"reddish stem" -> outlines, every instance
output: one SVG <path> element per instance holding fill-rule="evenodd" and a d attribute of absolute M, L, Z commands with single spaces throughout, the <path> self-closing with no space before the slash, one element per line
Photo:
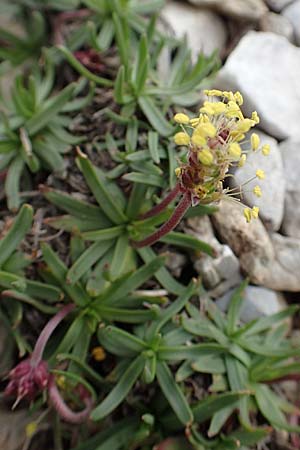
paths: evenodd
<path fill-rule="evenodd" d="M 166 206 L 167 206 L 176 198 L 180 191 L 180 184 L 178 183 L 162 201 L 147 212 L 139 217 L 141 218 L 139 219 L 145 219 L 153 216 L 158 214 L 163 211 Z"/>
<path fill-rule="evenodd" d="M 30 359 L 32 367 L 36 367 L 42 359 L 43 352 L 47 342 L 50 336 L 58 325 L 64 318 L 67 315 L 76 307 L 72 304 L 68 304 L 58 311 L 58 313 L 54 316 L 51 319 L 46 325 L 39 336 Z"/>
<path fill-rule="evenodd" d="M 132 245 L 136 248 L 141 248 L 147 246 L 149 246 L 153 244 L 175 228 L 182 218 L 190 206 L 191 202 L 190 193 L 186 192 L 181 200 L 175 209 L 171 217 L 156 231 L 144 239 L 140 241 L 133 241 Z"/>
<path fill-rule="evenodd" d="M 80 424 L 86 421 L 90 413 L 93 406 L 93 399 L 89 396 L 84 398 L 83 401 L 86 406 L 83 410 L 79 412 L 75 412 L 70 409 L 63 399 L 55 383 L 54 375 L 50 376 L 48 392 L 51 403 L 58 413 L 62 419 L 70 423 L 76 424 Z"/>

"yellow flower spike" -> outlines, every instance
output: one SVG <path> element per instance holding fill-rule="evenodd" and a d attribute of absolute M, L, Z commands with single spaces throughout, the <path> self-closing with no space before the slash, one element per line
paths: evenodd
<path fill-rule="evenodd" d="M 228 150 L 228 154 L 233 158 L 238 160 L 240 158 L 241 154 L 241 148 L 239 144 L 237 143 L 231 143 L 229 146 Z"/>
<path fill-rule="evenodd" d="M 104 348 L 100 346 L 99 346 L 92 348 L 92 354 L 93 358 L 97 361 L 102 361 L 106 358 L 106 354 Z"/>
<path fill-rule="evenodd" d="M 257 169 L 256 172 L 256 177 L 260 179 L 261 180 L 265 179 L 265 172 L 262 170 L 261 169 Z"/>
<path fill-rule="evenodd" d="M 196 132 L 194 132 L 194 133 L 191 140 L 192 144 L 194 144 L 196 146 L 203 146 L 207 144 L 205 137 L 200 134 Z"/>
<path fill-rule="evenodd" d="M 254 124 L 258 124 L 260 121 L 260 119 L 257 112 L 255 110 L 253 113 L 252 111 L 251 120 L 252 120 L 256 123 Z"/>
<path fill-rule="evenodd" d="M 247 157 L 246 154 L 242 154 L 240 159 L 238 163 L 238 167 L 243 167 L 245 165 Z"/>
<path fill-rule="evenodd" d="M 247 222 L 247 223 L 251 223 L 250 222 L 252 218 L 252 211 L 251 209 L 247 207 L 246 209 L 245 207 L 243 213 L 245 218 Z"/>
<path fill-rule="evenodd" d="M 216 96 L 220 97 L 223 96 L 223 92 L 221 90 L 213 89 L 211 90 L 204 90 L 204 94 L 208 96 Z"/>
<path fill-rule="evenodd" d="M 37 423 L 35 422 L 31 422 L 26 425 L 25 432 L 27 438 L 31 438 L 35 433 L 37 429 Z"/>
<path fill-rule="evenodd" d="M 261 186 L 256 185 L 253 189 L 253 194 L 258 197 L 261 197 L 262 195 L 262 191 L 260 187 Z"/>
<path fill-rule="evenodd" d="M 264 156 L 268 156 L 270 153 L 270 145 L 268 144 L 266 144 L 262 146 L 262 153 Z"/>
<path fill-rule="evenodd" d="M 252 133 L 251 138 L 251 146 L 253 151 L 256 151 L 258 148 L 260 144 L 260 140 L 259 136 L 255 133 Z"/>
<path fill-rule="evenodd" d="M 204 149 L 198 153 L 198 158 L 201 163 L 206 166 L 211 166 L 214 160 L 214 158 L 212 152 L 208 149 Z"/>
<path fill-rule="evenodd" d="M 255 206 L 254 205 L 251 211 L 251 214 L 254 219 L 257 219 L 259 215 L 259 207 Z"/>
<path fill-rule="evenodd" d="M 179 123 L 180 124 L 188 124 L 190 123 L 190 119 L 186 114 L 182 113 L 177 113 L 174 117 L 175 122 Z"/>
<path fill-rule="evenodd" d="M 188 145 L 190 142 L 190 137 L 184 132 L 179 132 L 174 135 L 174 141 L 176 145 Z"/>
<path fill-rule="evenodd" d="M 200 122 L 200 118 L 192 118 L 194 119 L 190 119 L 189 123 L 190 123 L 192 127 L 196 127 L 199 123 Z"/>
<path fill-rule="evenodd" d="M 243 97 L 239 91 L 238 91 L 234 93 L 234 98 L 237 104 L 239 105 L 243 105 Z"/>

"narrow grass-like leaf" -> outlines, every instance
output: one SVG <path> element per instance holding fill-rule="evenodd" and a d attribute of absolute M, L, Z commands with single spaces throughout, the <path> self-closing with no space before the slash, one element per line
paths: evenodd
<path fill-rule="evenodd" d="M 142 340 L 122 329 L 118 328 L 114 326 L 109 326 L 105 327 L 99 327 L 97 334 L 100 344 L 107 350 L 113 354 L 126 357 L 131 357 L 136 355 L 147 349 L 146 343 Z"/>
<path fill-rule="evenodd" d="M 163 187 L 164 185 L 164 181 L 160 176 L 153 174 L 148 174 L 146 177 L 144 173 L 137 172 L 130 172 L 132 173 L 124 174 L 122 178 L 128 181 L 131 181 L 135 183 L 140 183 L 145 185 L 159 187 Z"/>
<path fill-rule="evenodd" d="M 180 361 L 184 359 L 194 360 L 204 355 L 210 355 L 223 353 L 227 350 L 219 344 L 209 343 L 201 343 L 199 344 L 190 345 L 182 346 L 160 346 L 158 352 L 159 359 L 167 361 Z"/>
<path fill-rule="evenodd" d="M 15 219 L 13 224 L 9 230 L 6 234 L 0 241 L 0 268 L 16 249 L 27 233 L 31 229 L 33 217 L 33 208 L 27 204 L 23 205 L 20 211 Z"/>
<path fill-rule="evenodd" d="M 119 226 L 114 226 L 106 229 L 102 229 L 93 231 L 82 232 L 82 237 L 84 240 L 95 241 L 101 241 L 101 242 L 115 238 L 120 237 L 118 236 L 122 235 L 125 230 L 125 226 L 121 225 L 117 225 Z"/>
<path fill-rule="evenodd" d="M 211 437 L 216 436 L 224 425 L 228 419 L 233 413 L 238 403 L 238 401 L 236 405 L 233 404 L 221 409 L 213 415 L 210 426 L 208 432 L 208 436 Z"/>
<path fill-rule="evenodd" d="M 137 217 L 140 211 L 142 205 L 145 200 L 145 196 L 147 188 L 146 186 L 139 183 L 135 183 L 137 184 L 134 184 L 132 190 L 130 194 L 129 200 L 127 205 L 126 214 L 130 219 L 133 219 Z"/>
<path fill-rule="evenodd" d="M 122 65 L 119 69 L 117 75 L 114 86 L 114 96 L 116 103 L 121 104 L 125 103 L 124 97 L 125 99 L 125 67 Z"/>
<path fill-rule="evenodd" d="M 153 127 L 160 135 L 164 136 L 168 136 L 173 133 L 174 129 L 166 119 L 160 110 L 155 104 L 151 97 L 141 96 L 138 100 L 139 105 L 144 114 L 147 118 Z"/>
<path fill-rule="evenodd" d="M 145 361 L 144 357 L 141 355 L 135 359 L 124 373 L 115 387 L 111 391 L 105 399 L 92 411 L 91 415 L 91 419 L 96 421 L 100 420 L 110 414 L 114 409 L 118 407 L 125 398 L 139 377 L 144 367 Z"/>
<path fill-rule="evenodd" d="M 2 291 L 2 296 L 8 298 L 12 298 L 28 304 L 32 306 L 36 309 L 46 314 L 50 314 L 52 315 L 56 313 L 57 312 L 57 308 L 43 303 L 31 297 L 24 293 L 22 293 L 16 290 L 5 290 L 7 291 Z"/>
<path fill-rule="evenodd" d="M 231 298 L 229 305 L 227 316 L 228 323 L 227 324 L 227 331 L 229 335 L 233 334 L 236 331 L 238 323 L 243 302 L 243 294 L 248 282 L 247 280 L 244 280 L 241 284 L 235 291 Z"/>
<path fill-rule="evenodd" d="M 158 133 L 153 131 L 149 131 L 148 134 L 148 146 L 150 154 L 153 160 L 156 164 L 159 164 L 160 162 L 160 158 L 158 148 L 159 137 Z"/>
<path fill-rule="evenodd" d="M 174 379 L 171 372 L 166 363 L 158 360 L 156 371 L 157 379 L 160 387 L 162 391 L 172 408 L 178 418 L 183 425 L 188 425 L 192 423 L 193 419 L 193 414 L 187 401 L 183 393 Z"/>
<path fill-rule="evenodd" d="M 213 257 L 215 253 L 215 251 L 212 246 L 198 239 L 193 236 L 178 232 L 171 232 L 159 240 L 168 244 L 191 249 L 205 253 Z"/>
<path fill-rule="evenodd" d="M 21 156 L 17 156 L 12 162 L 9 166 L 5 182 L 5 191 L 7 198 L 7 204 L 9 209 L 15 211 L 19 208 L 21 202 L 19 194 L 21 176 L 24 168 L 25 163 Z"/>
<path fill-rule="evenodd" d="M 101 316 L 104 320 L 111 321 L 127 323 L 142 323 L 156 318 L 157 314 L 156 310 L 152 309 L 131 309 L 115 308 L 101 305 L 99 308 L 99 312 Z"/>
<path fill-rule="evenodd" d="M 204 373 L 217 374 L 221 374 L 226 372 L 226 369 L 223 357 L 220 355 L 205 355 L 192 362 L 191 365 L 192 369 L 197 372 Z"/>

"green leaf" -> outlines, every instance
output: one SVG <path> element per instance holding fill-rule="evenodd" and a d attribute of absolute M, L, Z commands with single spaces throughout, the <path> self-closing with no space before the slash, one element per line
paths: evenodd
<path fill-rule="evenodd" d="M 139 95 L 143 88 L 145 84 L 148 75 L 149 65 L 149 54 L 147 38 L 144 33 L 140 39 L 137 58 L 135 62 L 133 67 L 132 80 L 135 90 L 136 94 Z"/>
<path fill-rule="evenodd" d="M 97 334 L 98 338 L 101 345 L 107 350 L 111 353 L 119 356 L 128 357 L 132 357 L 148 348 L 144 341 L 131 334 L 126 331 L 121 329 L 114 326 L 101 327 L 100 325 Z"/>
<path fill-rule="evenodd" d="M 241 308 L 244 300 L 243 295 L 244 291 L 247 286 L 248 282 L 248 280 L 244 280 L 241 284 L 235 291 L 231 298 L 227 314 L 227 321 L 228 319 L 227 327 L 227 331 L 229 335 L 233 334 L 237 329 L 237 327 L 240 315 Z"/>
<path fill-rule="evenodd" d="M 91 163 L 85 155 L 81 154 L 78 158 L 79 163 L 81 171 L 82 171 L 88 185 L 95 197 L 100 207 L 111 221 L 116 224 L 121 224 L 127 221 L 127 218 L 119 206 L 119 202 L 117 197 L 112 195 L 108 188 L 109 182 L 103 173 L 99 169 L 97 170 Z M 116 194 L 117 187 L 115 185 L 114 193 Z"/>
<path fill-rule="evenodd" d="M 208 432 L 208 436 L 211 437 L 216 436 L 224 425 L 228 419 L 233 413 L 237 405 L 233 404 L 221 409 L 213 415 L 211 423 Z"/>
<path fill-rule="evenodd" d="M 58 230 L 62 230 L 74 233 L 79 232 L 94 231 L 99 229 L 99 224 L 97 219 L 84 219 L 79 218 L 69 215 L 64 215 L 60 216 L 46 218 L 44 222 L 48 225 Z"/>
<path fill-rule="evenodd" d="M 126 259 L 127 253 L 132 250 L 129 243 L 129 239 L 127 234 L 124 233 L 118 237 L 114 250 L 114 252 L 110 268 L 110 274 L 113 279 L 128 271 L 126 266 L 127 258 Z"/>
<path fill-rule="evenodd" d="M 104 320 L 109 321 L 114 321 L 126 323 L 142 323 L 151 320 L 155 319 L 157 317 L 157 313 L 155 309 L 132 309 L 116 308 L 100 305 L 98 306 L 99 313 Z"/>
<path fill-rule="evenodd" d="M 97 241 L 86 249 L 67 272 L 66 281 L 67 283 L 72 285 L 78 281 L 106 252 L 113 244 L 112 239 L 107 241 Z"/>
<path fill-rule="evenodd" d="M 166 363 L 158 360 L 156 369 L 157 379 L 160 387 L 162 391 L 176 415 L 180 421 L 184 425 L 190 425 L 193 421 L 193 414 L 185 397 L 183 393 L 174 379 L 171 372 Z"/>
<path fill-rule="evenodd" d="M 24 293 L 14 290 L 5 290 L 7 291 L 2 291 L 2 296 L 8 298 L 12 298 L 28 304 L 32 306 L 36 309 L 46 314 L 50 314 L 52 315 L 56 313 L 58 309 L 52 306 L 46 305 L 39 301 L 31 297 Z"/>
<path fill-rule="evenodd" d="M 132 173 L 125 174 L 122 178 L 128 181 L 131 181 L 135 183 L 140 183 L 145 185 L 145 184 L 149 186 L 162 187 L 164 186 L 164 181 L 161 176 L 153 174 L 148 174 L 146 177 L 144 173 L 136 172 L 130 172 Z"/>
<path fill-rule="evenodd" d="M 182 346 L 167 346 L 163 345 L 159 347 L 158 355 L 161 360 L 170 361 L 180 361 L 184 359 L 194 360 L 197 359 L 203 355 L 210 355 L 223 353 L 226 349 L 219 344 L 209 343 L 201 343 L 199 344 L 188 345 Z"/>
<path fill-rule="evenodd" d="M 20 180 L 24 167 L 24 161 L 22 157 L 18 156 L 13 160 L 8 169 L 5 182 L 5 192 L 7 197 L 7 201 L 8 209 L 15 211 L 19 208 L 21 200 L 20 201 L 19 190 Z"/>
<path fill-rule="evenodd" d="M 22 207 L 9 230 L 4 237 L 0 241 L 0 268 L 16 249 L 25 236 L 31 228 L 32 224 L 33 216 L 33 208 L 29 205 L 25 204 Z"/>
<path fill-rule="evenodd" d="M 149 131 L 148 134 L 148 146 L 150 154 L 153 160 L 156 164 L 159 164 L 160 162 L 160 158 L 158 148 L 159 137 L 158 133 L 153 131 Z"/>
<path fill-rule="evenodd" d="M 226 372 L 226 369 L 223 357 L 219 355 L 205 355 L 192 362 L 191 365 L 192 369 L 197 372 L 204 373 L 217 374 L 221 374 Z"/>
<path fill-rule="evenodd" d="M 139 105 L 144 114 L 147 118 L 155 130 L 161 135 L 166 137 L 171 135 L 174 131 L 173 127 L 165 118 L 161 112 L 157 107 L 153 101 L 151 97 L 140 96 L 138 100 Z"/>
<path fill-rule="evenodd" d="M 191 249 L 205 253 L 212 257 L 215 256 L 215 251 L 212 246 L 198 239 L 193 236 L 178 232 L 173 231 L 167 235 L 160 239 L 160 241 L 168 244 Z"/>
<path fill-rule="evenodd" d="M 135 359 L 124 373 L 115 387 L 111 391 L 108 395 L 91 413 L 91 419 L 95 421 L 100 420 L 110 414 L 113 410 L 119 406 L 126 397 L 129 392 L 134 385 L 141 373 L 144 367 L 145 361 L 144 357 L 141 355 Z"/>
<path fill-rule="evenodd" d="M 119 226 L 110 227 L 110 228 L 84 232 L 81 235 L 84 240 L 96 241 L 104 242 L 102 241 L 110 240 L 124 234 L 125 229 L 125 225 L 117 225 Z"/>
<path fill-rule="evenodd" d="M 133 219 L 137 217 L 143 204 L 145 200 L 145 195 L 147 190 L 147 186 L 137 183 L 133 185 L 130 195 L 129 200 L 127 205 L 126 214 L 128 218 Z"/>
<path fill-rule="evenodd" d="M 112 17 L 114 22 L 115 28 L 116 40 L 121 61 L 127 71 L 127 69 L 130 59 L 130 55 L 129 48 L 130 50 L 129 39 L 129 32 L 128 23 L 126 18 L 123 14 L 123 17 L 114 12 Z"/>
<path fill-rule="evenodd" d="M 125 102 L 125 67 L 122 65 L 119 69 L 117 75 L 114 86 L 114 98 L 117 104 L 124 104 Z"/>

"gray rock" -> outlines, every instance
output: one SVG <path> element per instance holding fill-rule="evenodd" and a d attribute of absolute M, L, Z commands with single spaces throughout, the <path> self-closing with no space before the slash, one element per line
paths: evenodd
<path fill-rule="evenodd" d="M 263 16 L 260 21 L 259 25 L 261 31 L 270 32 L 281 35 L 287 38 L 290 42 L 294 42 L 294 31 L 293 26 L 290 20 L 282 15 L 281 14 L 277 14 L 273 12 L 269 12 Z"/>
<path fill-rule="evenodd" d="M 176 36 L 179 37 L 186 35 L 189 45 L 191 48 L 193 60 L 196 60 L 198 54 L 202 52 L 207 55 L 211 54 L 216 49 L 221 52 L 225 46 L 227 39 L 227 31 L 223 20 L 215 13 L 211 11 L 199 9 L 187 4 L 170 1 L 163 9 L 161 15 L 172 27 Z"/>
<path fill-rule="evenodd" d="M 288 5 L 294 1 L 295 0 L 265 0 L 266 4 L 274 11 L 279 12 Z"/>
<path fill-rule="evenodd" d="M 293 27 L 294 31 L 295 38 L 297 45 L 300 45 L 300 0 L 297 0 L 285 8 L 282 12 L 283 17 L 287 18 L 291 23 Z"/>
<path fill-rule="evenodd" d="M 282 227 L 284 234 L 291 237 L 300 238 L 300 160 L 300 140 L 296 141 L 292 140 L 286 140 L 280 144 L 280 148 L 282 155 L 284 167 L 284 177 L 286 185 L 285 204 L 284 218 L 283 219 Z"/>
<path fill-rule="evenodd" d="M 250 114 L 253 110 L 257 111 L 261 118 L 260 127 L 272 136 L 282 139 L 299 135 L 300 99 L 300 50 L 283 37 L 269 32 L 259 32 L 249 31 L 241 40 L 227 60 L 225 65 L 219 73 L 214 84 L 219 88 L 241 91 L 245 98 L 244 106 L 246 114 Z"/>
<path fill-rule="evenodd" d="M 201 240 L 210 244 L 214 249 L 217 257 L 213 258 L 205 254 L 201 253 L 193 257 L 195 270 L 201 275 L 205 287 L 210 290 L 210 296 L 214 297 L 222 295 L 225 292 L 230 288 L 239 284 L 242 279 L 240 273 L 239 263 L 238 259 L 234 254 L 228 245 L 223 245 L 215 238 L 212 226 L 208 217 L 196 217 L 186 220 L 185 232 L 194 236 Z"/>
<path fill-rule="evenodd" d="M 247 157 L 247 161 L 244 167 L 237 169 L 232 180 L 232 185 L 237 188 L 255 175 L 256 169 L 261 169 L 265 171 L 266 177 L 264 180 L 258 180 L 257 178 L 246 185 L 243 190 L 243 202 L 251 207 L 255 205 L 260 208 L 260 216 L 268 229 L 276 232 L 280 227 L 283 218 L 284 208 L 285 182 L 283 174 L 283 165 L 281 153 L 275 139 L 261 132 L 255 131 L 260 137 L 261 145 L 268 143 L 271 148 L 269 156 L 264 156 L 261 151 L 249 152 Z M 257 184 L 262 188 L 262 197 L 259 198 L 254 195 L 252 191 Z"/>
<path fill-rule="evenodd" d="M 287 304 L 282 294 L 279 293 L 267 288 L 249 285 L 245 288 L 244 295 L 244 299 L 240 317 L 243 322 L 249 322 L 263 316 L 268 316 L 279 312 L 286 308 Z M 216 301 L 216 303 L 222 311 L 227 311 L 230 299 L 234 291 L 232 290 Z"/>
<path fill-rule="evenodd" d="M 186 256 L 183 254 L 178 252 L 167 250 L 169 251 L 165 252 L 166 256 L 166 261 L 165 265 L 175 277 L 179 277 L 180 276 L 184 266 L 186 264 L 187 260 Z"/>
<path fill-rule="evenodd" d="M 233 18 L 250 20 L 255 21 L 262 17 L 267 11 L 267 8 L 263 0 L 188 0 L 192 3 L 198 6 L 203 7 L 210 7 L 223 14 Z"/>

